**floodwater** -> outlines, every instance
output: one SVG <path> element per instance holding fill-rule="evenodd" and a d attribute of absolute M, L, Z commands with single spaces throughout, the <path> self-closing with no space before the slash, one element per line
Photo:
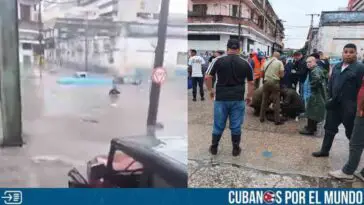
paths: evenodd
<path fill-rule="evenodd" d="M 110 139 L 120 137 L 133 137 L 141 140 L 147 140 L 146 133 L 146 123 L 149 100 L 150 81 L 148 76 L 144 76 L 142 84 L 138 86 L 132 85 L 119 85 L 120 95 L 117 101 L 113 103 L 108 95 L 111 85 L 63 85 L 57 84 L 57 79 L 73 75 L 73 69 L 59 68 L 53 72 L 44 72 L 41 79 L 38 73 L 29 70 L 22 75 L 22 102 L 23 130 L 25 145 L 21 148 L 6 148 L 0 150 L 0 169 L 2 173 L 0 180 L 0 187 L 67 187 L 67 173 L 70 168 L 75 167 L 85 172 L 85 163 L 97 154 L 107 154 L 109 147 Z M 157 131 L 157 138 L 167 143 L 156 148 L 164 152 L 177 160 L 186 164 L 187 158 L 187 102 L 186 77 L 180 76 L 169 79 L 162 85 L 157 120 L 164 125 L 164 129 Z M 90 76 L 110 78 L 109 74 L 89 74 Z M 169 147 L 168 139 L 172 139 Z"/>

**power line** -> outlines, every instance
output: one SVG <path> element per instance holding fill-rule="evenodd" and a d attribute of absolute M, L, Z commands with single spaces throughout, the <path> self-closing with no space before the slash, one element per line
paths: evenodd
<path fill-rule="evenodd" d="M 306 16 L 311 16 L 311 22 L 310 27 L 313 27 L 314 21 L 314 17 L 316 16 L 320 16 L 320 14 L 314 13 L 310 14 L 306 14 Z"/>
<path fill-rule="evenodd" d="M 79 1 L 75 0 L 65 1 L 60 2 L 56 1 L 42 0 L 43 2 L 55 4 L 69 4 L 76 3 Z"/>

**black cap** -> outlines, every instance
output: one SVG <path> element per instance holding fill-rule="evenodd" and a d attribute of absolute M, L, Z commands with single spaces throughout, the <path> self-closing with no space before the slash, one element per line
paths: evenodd
<path fill-rule="evenodd" d="M 227 48 L 232 49 L 240 49 L 240 41 L 239 43 L 238 39 L 229 39 L 227 44 Z"/>

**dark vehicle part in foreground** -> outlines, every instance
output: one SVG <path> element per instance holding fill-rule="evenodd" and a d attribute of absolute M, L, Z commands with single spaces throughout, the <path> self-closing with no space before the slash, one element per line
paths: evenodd
<path fill-rule="evenodd" d="M 87 179 L 81 175 L 79 171 L 74 168 L 68 173 L 69 178 L 69 187 L 72 188 L 171 188 L 186 188 L 188 175 L 186 165 L 160 152 L 156 151 L 151 148 L 132 141 L 120 139 L 113 139 L 111 142 L 110 150 L 108 156 L 97 156 L 92 160 L 87 163 Z"/>

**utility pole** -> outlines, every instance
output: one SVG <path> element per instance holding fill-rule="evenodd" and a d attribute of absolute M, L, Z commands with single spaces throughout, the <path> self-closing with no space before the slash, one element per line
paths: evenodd
<path fill-rule="evenodd" d="M 314 17 L 316 16 L 320 16 L 320 14 L 314 13 L 310 14 L 306 14 L 306 16 L 311 16 L 311 21 L 310 26 L 312 29 L 314 22 Z"/>
<path fill-rule="evenodd" d="M 158 27 L 158 38 L 157 45 L 155 50 L 154 69 L 163 66 L 164 58 L 165 46 L 167 35 L 167 26 L 168 22 L 169 8 L 170 0 L 161 0 L 161 7 L 159 20 Z M 157 123 L 157 116 L 159 103 L 160 89 L 160 85 L 152 81 L 149 104 L 147 121 L 148 131 L 152 131 L 151 135 L 155 136 L 155 130 Z"/>
<path fill-rule="evenodd" d="M 88 43 L 88 33 L 89 25 L 88 18 L 89 20 L 88 16 L 89 12 L 87 10 L 86 14 L 85 27 L 85 72 L 89 71 L 88 70 L 88 56 L 89 52 L 88 47 L 89 46 Z"/>
<path fill-rule="evenodd" d="M 44 52 L 42 44 L 43 39 L 43 35 L 42 33 L 43 29 L 42 18 L 42 0 L 39 0 L 39 5 L 38 22 L 38 29 L 39 51 L 39 66 L 40 78 L 42 78 L 43 65 L 44 61 Z"/>
<path fill-rule="evenodd" d="M 320 16 L 320 14 L 314 13 L 310 14 L 306 14 L 306 16 L 311 16 L 311 18 L 310 29 L 311 33 L 309 37 L 308 48 L 308 52 L 311 52 L 312 42 L 311 43 L 312 39 L 312 32 L 314 21 L 314 17 L 316 16 Z"/>
<path fill-rule="evenodd" d="M 275 40 L 274 45 L 272 51 L 273 49 L 273 53 L 275 51 L 274 46 L 277 46 L 277 40 L 278 26 L 279 21 L 280 22 L 284 22 L 280 19 L 277 19 L 275 23 L 275 32 L 274 36 Z"/>
<path fill-rule="evenodd" d="M 19 61 L 18 30 L 18 0 L 13 0 L 9 1 L 0 1 L 0 45 L 2 49 L 0 49 L 0 73 L 1 107 L 3 135 L 2 146 L 6 147 L 21 146 L 23 145 L 22 133 L 21 98 L 20 75 Z"/>
<path fill-rule="evenodd" d="M 242 17 L 241 19 L 242 11 L 241 13 L 242 0 L 240 0 L 239 3 L 239 12 L 238 16 L 239 14 L 238 21 L 239 19 L 238 30 L 238 36 L 240 46 L 242 44 L 241 41 L 241 23 Z M 242 50 L 242 45 L 240 49 Z"/>

